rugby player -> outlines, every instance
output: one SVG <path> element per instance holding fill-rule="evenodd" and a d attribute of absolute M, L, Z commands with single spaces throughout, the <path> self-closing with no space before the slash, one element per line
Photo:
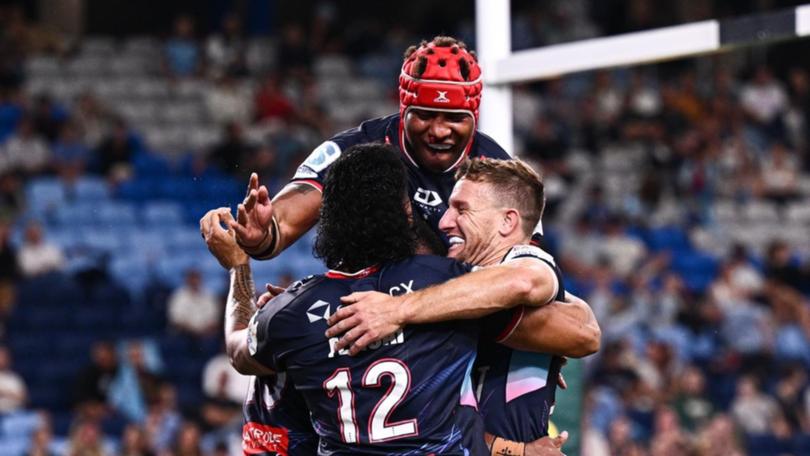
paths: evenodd
<path fill-rule="evenodd" d="M 248 260 L 244 254 L 234 255 L 235 245 L 231 233 L 220 229 L 220 222 L 229 220 L 228 209 L 213 210 L 205 217 L 201 228 L 212 251 L 232 273 L 229 319 L 236 315 L 241 323 L 238 329 L 226 325 L 226 345 L 233 364 L 241 373 L 267 376 L 271 371 L 284 376 L 304 398 L 320 442 L 318 453 L 341 454 L 484 454 L 486 450 L 480 416 L 474 410 L 475 403 L 469 374 L 476 351 L 480 323 L 472 320 L 435 325 L 411 326 L 355 357 L 334 348 L 338 338 L 325 339 L 326 319 L 338 307 L 340 297 L 358 289 L 383 290 L 394 293 L 418 289 L 470 272 L 470 267 L 454 260 L 435 256 L 415 256 L 416 237 L 406 191 L 406 170 L 394 149 L 383 145 L 354 146 L 335 163 L 327 178 L 315 252 L 333 269 L 325 275 L 311 277 L 297 283 L 263 307 L 248 324 L 248 314 L 253 310 Z M 285 454 L 289 436 L 282 427 L 271 426 L 273 447 L 250 443 L 250 448 Z M 261 391 L 252 393 L 258 402 Z"/>
<path fill-rule="evenodd" d="M 331 316 L 328 336 L 343 335 L 336 346 L 354 353 L 408 324 L 422 324 L 461 318 L 477 318 L 519 302 L 512 331 L 504 333 L 496 340 L 508 346 L 482 341 L 476 363 L 476 389 L 489 437 L 493 454 L 523 454 L 523 443 L 537 441 L 547 434 L 549 417 L 554 404 L 554 392 L 561 358 L 521 351 L 522 347 L 537 349 L 538 338 L 544 352 L 568 356 L 583 356 L 598 351 L 600 330 L 591 310 L 583 301 L 570 297 L 565 303 L 560 273 L 552 257 L 538 247 L 530 245 L 532 230 L 542 215 L 544 198 L 542 180 L 532 169 L 519 160 L 476 159 L 465 162 L 457 172 L 458 181 L 450 198 L 450 206 L 440 221 L 440 227 L 450 239 L 449 257 L 488 267 L 429 289 L 397 297 L 375 292 L 355 293 L 343 299 L 344 307 Z M 537 289 L 550 270 L 556 278 L 555 302 Z"/>

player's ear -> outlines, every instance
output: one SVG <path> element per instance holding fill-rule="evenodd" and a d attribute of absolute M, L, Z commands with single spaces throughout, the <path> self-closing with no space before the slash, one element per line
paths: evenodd
<path fill-rule="evenodd" d="M 510 208 L 505 210 L 502 216 L 499 229 L 500 234 L 505 237 L 512 235 L 515 231 L 521 229 L 520 222 L 521 224 L 521 218 L 519 213 L 516 209 Z"/>

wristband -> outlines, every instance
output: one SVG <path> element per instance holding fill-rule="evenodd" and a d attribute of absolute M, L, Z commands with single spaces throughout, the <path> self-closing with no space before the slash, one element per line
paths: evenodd
<path fill-rule="evenodd" d="M 525 444 L 526 443 L 511 441 L 497 436 L 490 446 L 490 452 L 491 456 L 521 456 L 524 454 Z"/>
<path fill-rule="evenodd" d="M 279 232 L 278 223 L 276 217 L 272 215 L 271 224 L 262 242 L 257 246 L 249 250 L 245 248 L 245 252 L 249 254 L 253 258 L 259 260 L 263 260 L 271 258 L 277 254 L 278 241 L 279 237 Z"/>

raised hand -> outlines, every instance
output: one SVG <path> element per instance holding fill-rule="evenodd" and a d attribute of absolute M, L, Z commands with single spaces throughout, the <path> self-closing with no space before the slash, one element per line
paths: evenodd
<path fill-rule="evenodd" d="M 229 225 L 227 228 L 223 227 L 223 223 L 228 225 L 234 220 L 228 207 L 221 207 L 221 208 L 210 210 L 200 219 L 200 231 L 210 252 L 214 255 L 222 266 L 227 269 L 248 263 L 249 259 L 246 253 L 237 245 L 234 231 Z"/>
<path fill-rule="evenodd" d="M 272 235 L 269 230 L 272 221 L 273 207 L 268 190 L 265 185 L 260 186 L 257 173 L 252 173 L 249 180 L 247 195 L 242 203 L 237 206 L 237 220 L 229 222 L 234 231 L 239 245 L 249 253 L 253 253 L 267 244 L 268 237 Z"/>

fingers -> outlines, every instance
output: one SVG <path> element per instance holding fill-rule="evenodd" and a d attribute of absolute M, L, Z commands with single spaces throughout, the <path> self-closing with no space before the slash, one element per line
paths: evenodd
<path fill-rule="evenodd" d="M 344 334 L 339 339 L 336 345 L 336 350 L 341 350 L 352 346 L 355 341 L 365 334 L 365 331 L 356 327 L 360 322 L 359 318 L 354 317 L 343 321 L 337 325 L 342 327 Z"/>
<path fill-rule="evenodd" d="M 213 230 L 219 223 L 219 213 L 220 209 L 214 209 L 209 211 L 200 219 L 200 230 L 201 234 L 205 240 L 208 240 L 214 232 Z"/>
<path fill-rule="evenodd" d="M 247 197 L 243 202 L 243 206 L 244 206 L 247 212 L 252 211 L 258 198 L 258 190 L 255 189 L 250 191 Z"/>
<path fill-rule="evenodd" d="M 251 173 L 249 180 L 248 186 L 245 199 L 247 199 L 248 195 L 252 192 L 250 191 L 257 189 L 259 180 L 258 178 L 258 174 L 254 172 L 255 173 Z"/>
<path fill-rule="evenodd" d="M 557 379 L 557 383 L 560 388 L 564 390 L 568 387 L 567 383 L 562 373 L 559 373 Z"/>
<path fill-rule="evenodd" d="M 562 431 L 558 436 L 553 439 L 553 441 L 554 445 L 558 448 L 560 448 L 565 444 L 569 437 L 569 435 L 568 431 Z"/>
<path fill-rule="evenodd" d="M 239 204 L 237 207 L 237 220 L 239 224 L 243 226 L 247 226 L 248 222 L 248 218 L 246 209 L 244 204 Z"/>
<path fill-rule="evenodd" d="M 228 225 L 236 234 L 237 238 L 244 239 L 248 237 L 248 230 L 242 225 L 235 221 L 231 221 Z"/>
<path fill-rule="evenodd" d="M 337 310 L 328 320 L 329 327 L 326 332 L 326 337 L 333 337 L 337 336 L 351 327 L 346 325 L 343 321 L 354 316 L 355 310 L 350 307 L 342 307 Z"/>
<path fill-rule="evenodd" d="M 370 333 L 366 332 L 352 344 L 349 350 L 350 356 L 355 356 L 365 349 L 368 345 L 374 342 L 374 337 Z"/>
<path fill-rule="evenodd" d="M 258 299 L 256 303 L 257 309 L 261 309 L 265 304 L 271 300 L 274 296 L 270 291 L 263 293 Z"/>
<path fill-rule="evenodd" d="M 266 286 L 267 292 L 268 292 L 274 296 L 274 297 L 284 292 L 286 288 L 282 287 L 273 285 L 274 284 L 267 283 Z"/>
<path fill-rule="evenodd" d="M 362 300 L 362 298 L 373 292 L 366 291 L 364 292 L 355 292 L 347 296 L 341 297 L 341 303 L 348 306 Z"/>
<path fill-rule="evenodd" d="M 256 200 L 258 203 L 263 205 L 269 202 L 270 202 L 269 191 L 266 186 L 263 185 L 258 188 L 256 196 Z"/>

